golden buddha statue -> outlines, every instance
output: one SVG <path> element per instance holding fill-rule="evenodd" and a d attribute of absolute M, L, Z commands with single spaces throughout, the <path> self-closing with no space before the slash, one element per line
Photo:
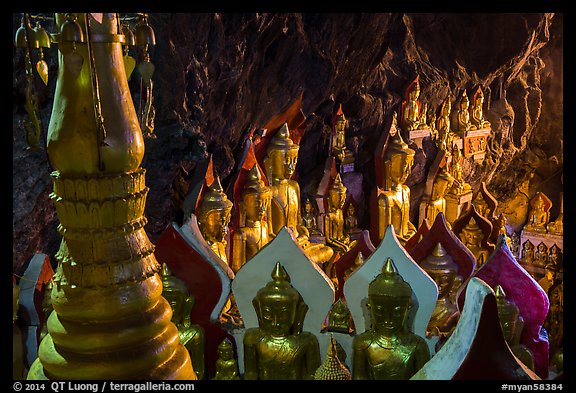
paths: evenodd
<path fill-rule="evenodd" d="M 462 281 L 461 277 L 458 274 L 458 266 L 453 260 L 440 243 L 437 243 L 431 254 L 421 261 L 420 265 L 425 271 L 437 284 L 439 293 L 436 306 L 433 312 L 427 328 L 427 334 L 440 336 L 440 338 L 445 338 L 451 334 L 459 319 L 460 313 L 454 295 Z"/>
<path fill-rule="evenodd" d="M 515 356 L 519 359 L 529 368 L 534 371 L 535 367 L 533 354 L 526 346 L 520 343 L 521 334 L 524 327 L 524 320 L 520 314 L 519 308 L 512 302 L 507 299 L 504 291 L 500 285 L 496 285 L 495 291 L 498 313 L 500 323 L 505 339 Z"/>
<path fill-rule="evenodd" d="M 184 281 L 173 275 L 167 265 L 163 262 L 162 277 L 162 295 L 169 303 L 172 309 L 172 315 L 171 320 L 177 327 L 181 344 L 188 350 L 192 363 L 193 368 L 199 380 L 204 379 L 205 375 L 205 358 L 204 354 L 205 342 L 205 338 L 204 329 L 200 326 L 191 323 L 190 316 L 195 301 L 194 296 L 190 294 Z"/>
<path fill-rule="evenodd" d="M 384 173 L 384 190 L 378 195 L 378 239 L 382 239 L 388 225 L 393 224 L 394 230 L 397 237 L 402 245 L 416 233 L 416 228 L 410 220 L 410 188 L 404 184 L 411 172 L 415 151 L 409 147 L 403 140 L 399 132 L 396 132 L 393 136 L 390 143 L 385 152 L 384 163 L 385 168 Z"/>
<path fill-rule="evenodd" d="M 426 203 L 425 217 L 428 221 L 433 223 L 440 212 L 446 214 L 446 201 L 445 196 L 450 188 L 454 179 L 446 169 L 446 167 L 441 168 L 436 177 L 432 187 L 432 194 L 430 200 Z"/>
<path fill-rule="evenodd" d="M 484 117 L 483 111 L 484 95 L 481 87 L 479 87 L 474 95 L 471 110 L 471 120 L 472 124 L 477 128 L 475 129 L 481 129 L 490 128 L 491 124 Z"/>
<path fill-rule="evenodd" d="M 350 203 L 346 209 L 344 226 L 345 230 L 348 234 L 353 235 L 362 231 L 358 226 L 358 221 L 356 213 L 356 209 L 353 203 Z"/>
<path fill-rule="evenodd" d="M 272 237 L 276 235 L 284 225 L 291 229 L 297 241 L 311 260 L 317 264 L 321 264 L 330 260 L 333 255 L 333 249 L 323 244 L 314 244 L 309 241 L 309 232 L 302 222 L 300 206 L 300 188 L 298 183 L 291 179 L 295 169 L 298 156 L 299 146 L 291 141 L 288 127 L 286 122 L 271 140 L 267 148 L 267 154 L 264 162 L 270 184 L 272 197 L 271 201 L 269 221 Z"/>
<path fill-rule="evenodd" d="M 348 334 L 352 334 L 351 325 L 351 313 L 347 306 L 345 301 L 343 298 L 339 298 L 332 306 L 328 316 L 328 322 L 327 331 L 343 333 Z"/>
<path fill-rule="evenodd" d="M 270 241 L 268 234 L 269 229 L 266 218 L 271 196 L 270 188 L 263 183 L 258 165 L 255 164 L 249 172 L 241 194 L 241 201 L 238 203 L 240 215 L 240 219 L 239 228 L 234 231 L 233 240 L 233 255 L 231 267 L 235 273 L 263 247 Z"/>
<path fill-rule="evenodd" d="M 463 175 L 461 160 L 462 154 L 458 146 L 454 144 L 451 149 L 452 158 L 450 162 L 450 166 L 449 171 L 454 180 L 451 189 L 449 190 L 449 194 L 460 195 L 467 193 L 471 191 L 471 186 L 464 180 Z"/>
<path fill-rule="evenodd" d="M 528 215 L 528 221 L 524 228 L 526 230 L 536 232 L 547 233 L 547 226 L 549 219 L 549 212 L 545 208 L 545 202 L 542 196 L 539 192 L 538 194 L 531 205 L 532 205 Z"/>
<path fill-rule="evenodd" d="M 417 76 L 413 82 L 409 86 L 406 91 L 406 96 L 404 101 L 402 104 L 402 115 L 401 124 L 403 129 L 410 131 L 428 128 L 425 121 L 426 112 L 422 113 L 419 100 L 420 91 L 419 76 Z"/>
<path fill-rule="evenodd" d="M 437 143 L 438 147 L 447 152 L 451 153 L 451 147 L 453 143 L 454 136 L 455 136 L 451 128 L 451 104 L 450 95 L 448 95 L 442 103 L 440 110 L 439 115 L 436 121 L 436 129 L 438 134 Z"/>
<path fill-rule="evenodd" d="M 467 131 L 476 129 L 475 125 L 471 123 L 470 118 L 469 106 L 470 104 L 468 97 L 465 90 L 464 91 L 460 100 L 456 114 L 456 120 L 454 126 L 456 131 L 462 135 Z"/>
<path fill-rule="evenodd" d="M 549 248 L 548 263 L 550 264 L 557 267 L 558 271 L 564 270 L 563 269 L 563 251 L 555 244 L 554 243 L 550 249 Z"/>
<path fill-rule="evenodd" d="M 368 304 L 370 311 L 372 324 L 370 329 L 354 338 L 353 343 L 353 379 L 386 380 L 394 379 L 401 380 L 407 380 L 419 370 L 431 357 L 426 343 L 424 339 L 410 331 L 406 325 L 409 312 L 412 306 L 412 289 L 397 272 L 389 257 L 384 265 L 381 273 L 368 285 Z"/>
<path fill-rule="evenodd" d="M 337 174 L 334 180 L 328 190 L 327 201 L 328 209 L 324 218 L 325 223 L 324 228 L 324 233 L 326 240 L 326 244 L 332 248 L 337 253 L 343 254 L 350 250 L 351 244 L 350 236 L 345 230 L 344 217 L 342 209 L 346 201 L 346 195 L 347 189 L 344 185 L 341 180 L 340 174 Z"/>
<path fill-rule="evenodd" d="M 228 263 L 226 247 L 227 244 L 226 237 L 228 233 L 228 225 L 230 221 L 231 211 L 233 204 L 228 199 L 222 188 L 219 178 L 217 175 L 211 185 L 207 187 L 201 198 L 199 205 L 195 212 L 198 220 L 198 224 L 200 231 L 206 242 L 209 246 L 224 262 Z"/>
<path fill-rule="evenodd" d="M 343 359 L 338 356 L 337 342 L 331 334 L 327 355 L 325 360 L 316 371 L 314 375 L 314 380 L 351 380 L 351 375 L 349 370 L 346 366 Z"/>
<path fill-rule="evenodd" d="M 253 301 L 259 324 L 259 328 L 250 328 L 246 330 L 243 341 L 244 347 L 244 379 L 274 380 L 287 379 L 293 380 L 312 379 L 316 370 L 320 365 L 319 343 L 315 335 L 301 330 L 308 307 L 304 302 L 299 292 L 291 285 L 289 277 L 281 264 L 277 262 L 272 273 L 272 281 L 258 291 Z"/>
<path fill-rule="evenodd" d="M 337 115 L 334 127 L 334 132 L 332 136 L 331 147 L 331 155 L 337 158 L 338 162 L 344 164 L 352 163 L 354 159 L 353 153 L 347 148 L 345 138 L 345 130 L 347 123 L 347 121 L 340 107 Z"/>
<path fill-rule="evenodd" d="M 476 259 L 476 270 L 483 266 L 490 256 L 490 253 L 488 249 L 482 247 L 482 242 L 485 236 L 482 230 L 478 225 L 473 216 L 461 231 L 459 237 L 462 242 L 472 253 Z"/>
<path fill-rule="evenodd" d="M 544 242 L 540 242 L 536 248 L 534 255 L 534 265 L 540 267 L 544 267 L 547 265 L 548 261 L 548 248 Z"/>
<path fill-rule="evenodd" d="M 321 236 L 321 233 L 318 228 L 317 223 L 315 208 L 314 209 L 313 203 L 311 199 L 307 198 L 305 202 L 304 211 L 302 217 L 303 223 L 309 232 L 310 236 Z"/>
<path fill-rule="evenodd" d="M 475 197 L 472 203 L 474 206 L 479 215 L 489 220 L 493 219 L 491 218 L 489 212 L 490 208 L 484 198 L 481 192 L 477 192 Z"/>
<path fill-rule="evenodd" d="M 511 241 L 510 245 L 510 249 L 513 255 L 517 258 L 519 257 L 520 238 L 517 232 L 513 231 L 511 236 L 510 237 Z"/>
<path fill-rule="evenodd" d="M 216 361 L 216 371 L 213 380 L 240 380 L 237 360 L 234 357 L 234 352 L 233 347 L 231 341 L 226 337 L 218 346 L 218 358 Z"/>
<path fill-rule="evenodd" d="M 533 264 L 534 260 L 534 247 L 533 243 L 529 240 L 527 240 L 523 243 L 521 255 L 521 259 L 526 263 L 529 264 Z"/>

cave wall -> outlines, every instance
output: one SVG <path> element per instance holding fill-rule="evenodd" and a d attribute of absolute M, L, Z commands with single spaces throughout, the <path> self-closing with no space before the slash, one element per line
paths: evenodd
<path fill-rule="evenodd" d="M 475 191 L 484 180 L 509 220 L 510 229 L 519 231 L 526 218 L 528 200 L 538 191 L 544 191 L 553 202 L 551 219 L 556 218 L 562 187 L 563 141 L 563 14 L 454 14 L 357 14 L 177 13 L 173 14 L 151 14 L 150 24 L 155 28 L 157 44 L 151 51 L 155 74 L 156 139 L 146 141 L 146 152 L 142 166 L 147 169 L 148 197 L 146 211 L 149 222 L 145 228 L 153 242 L 169 223 L 182 219 L 182 203 L 190 189 L 196 163 L 210 152 L 225 189 L 234 179 L 234 172 L 246 134 L 253 127 L 262 127 L 271 116 L 283 110 L 303 91 L 302 109 L 307 117 L 306 134 L 302 140 L 297 172 L 304 191 L 316 179 L 327 154 L 326 140 L 333 114 L 341 103 L 348 122 L 347 143 L 358 146 L 357 169 L 364 174 L 365 196 L 374 185 L 373 151 L 384 126 L 401 102 L 405 86 L 419 73 L 422 99 L 435 111 L 449 92 L 454 98 L 481 85 L 485 94 L 485 113 L 494 131 L 484 163 L 465 162 L 464 175 Z M 23 55 L 14 48 L 13 119 L 13 270 L 18 273 L 35 252 L 56 253 L 60 238 L 55 210 L 48 196 L 52 189 L 45 152 L 27 152 L 22 127 L 24 82 Z M 430 160 L 434 152 L 419 158 L 407 183 L 412 187 L 412 214 L 416 214 Z M 47 86 L 38 88 L 43 119 L 47 130 L 55 78 Z M 46 53 L 50 61 L 50 74 L 56 76 L 55 46 Z M 137 75 L 129 82 L 136 100 L 138 93 Z M 14 33 L 20 24 L 19 16 L 14 13 Z M 359 221 L 367 227 L 366 216 Z"/>

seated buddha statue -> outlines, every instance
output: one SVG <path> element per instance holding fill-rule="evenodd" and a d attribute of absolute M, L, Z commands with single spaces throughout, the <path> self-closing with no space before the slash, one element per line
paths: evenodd
<path fill-rule="evenodd" d="M 299 292 L 291 285 L 289 277 L 281 264 L 277 262 L 272 273 L 272 281 L 258 291 L 253 301 L 259 324 L 258 328 L 250 328 L 246 330 L 243 341 L 244 347 L 244 380 L 290 380 L 313 379 L 314 373 L 320 365 L 319 343 L 315 335 L 301 330 L 308 307 L 304 302 Z"/>
<path fill-rule="evenodd" d="M 510 245 L 510 249 L 513 255 L 517 258 L 519 257 L 520 238 L 517 232 L 513 231 L 511 236 L 510 237 L 511 241 Z"/>
<path fill-rule="evenodd" d="M 346 209 L 344 226 L 347 233 L 351 235 L 361 232 L 361 230 L 358 226 L 358 221 L 356 213 L 356 209 L 353 203 L 350 203 Z"/>
<path fill-rule="evenodd" d="M 263 247 L 269 242 L 269 238 L 268 234 L 269 228 L 266 220 L 266 216 L 271 198 L 270 188 L 264 184 L 258 165 L 255 164 L 249 172 L 240 195 L 241 199 L 238 204 L 240 214 L 239 227 L 234 231 L 233 240 L 233 255 L 231 267 L 235 273 Z"/>
<path fill-rule="evenodd" d="M 371 380 L 406 380 L 413 376 L 431 357 L 425 339 L 411 332 L 407 326 L 407 320 L 412 304 L 413 290 L 398 273 L 389 257 L 384 265 L 381 273 L 368 285 L 368 306 L 370 310 L 371 322 L 371 328 L 363 333 L 355 337 L 352 344 L 353 351 L 352 378 L 358 380 L 364 379 Z"/>
<path fill-rule="evenodd" d="M 497 304 L 498 314 L 504 337 L 510 348 L 516 357 L 522 361 L 526 366 L 532 370 L 535 368 L 533 354 L 526 346 L 520 343 L 521 334 L 524 327 L 524 320 L 520 314 L 519 308 L 511 301 L 507 299 L 504 291 L 500 285 L 497 285 L 495 289 L 496 300 Z"/>
<path fill-rule="evenodd" d="M 342 209 L 346 200 L 346 195 L 347 189 L 342 182 L 339 174 L 337 174 L 334 180 L 331 184 L 328 190 L 327 201 L 328 208 L 324 218 L 324 228 L 326 244 L 332 248 L 336 253 L 343 254 L 350 250 L 351 244 L 350 237 L 345 229 L 344 221 L 344 217 Z"/>
<path fill-rule="evenodd" d="M 239 372 L 238 368 L 238 364 L 234 356 L 234 352 L 231 341 L 226 337 L 218 346 L 217 353 L 218 351 L 218 358 L 215 365 L 216 367 L 216 371 L 213 380 L 240 380 Z"/>
<path fill-rule="evenodd" d="M 428 128 L 425 121 L 426 114 L 421 112 L 421 104 L 419 101 L 420 90 L 419 77 L 417 76 L 407 89 L 405 99 L 402 104 L 402 114 L 401 125 L 403 129 L 410 131 Z"/>
<path fill-rule="evenodd" d="M 457 290 L 456 286 L 460 285 L 462 282 L 461 276 L 458 275 L 458 266 L 439 242 L 435 247 L 430 255 L 423 259 L 420 265 L 425 271 L 436 283 L 438 287 L 438 299 L 427 328 L 427 334 L 439 336 L 442 340 L 450 335 L 458 322 L 460 314 L 454 295 Z"/>
<path fill-rule="evenodd" d="M 471 110 L 471 121 L 474 126 L 478 129 L 483 129 L 488 128 L 491 126 L 490 122 L 485 119 L 483 112 L 484 95 L 481 87 L 479 87 L 474 95 Z"/>
<path fill-rule="evenodd" d="M 332 306 L 328 316 L 328 322 L 327 331 L 334 332 L 349 334 L 351 333 L 351 313 L 346 304 L 345 300 L 343 298 L 339 298 Z"/>
<path fill-rule="evenodd" d="M 347 123 L 346 119 L 340 108 L 337 115 L 334 128 L 334 132 L 332 136 L 331 149 L 331 155 L 337 158 L 338 162 L 346 164 L 354 161 L 354 157 L 353 152 L 348 149 L 346 145 L 345 134 L 345 130 Z"/>
<path fill-rule="evenodd" d="M 455 126 L 455 131 L 463 135 L 467 131 L 476 129 L 476 126 L 471 122 L 470 117 L 470 111 L 469 107 L 470 103 L 467 95 L 465 89 L 460 100 L 456 114 L 454 128 Z"/>
<path fill-rule="evenodd" d="M 204 379 L 205 375 L 205 358 L 204 354 L 205 342 L 205 338 L 204 329 L 200 326 L 191 323 L 190 317 L 192 309 L 194 305 L 194 296 L 190 294 L 184 282 L 180 279 L 172 274 L 168 266 L 164 262 L 162 272 L 162 295 L 169 303 L 172 309 L 172 316 L 171 321 L 175 324 L 178 329 L 180 341 L 186 348 L 189 352 L 193 368 L 199 380 Z"/>
<path fill-rule="evenodd" d="M 303 224 L 307 229 L 311 237 L 312 236 L 321 236 L 321 232 L 318 228 L 316 214 L 313 204 L 312 200 L 308 198 L 305 202 L 304 211 L 302 215 Z"/>
<path fill-rule="evenodd" d="M 545 267 L 548 263 L 548 248 L 544 242 L 540 242 L 536 248 L 534 255 L 534 265 L 540 267 Z"/>
<path fill-rule="evenodd" d="M 438 134 L 437 141 L 437 146 L 441 149 L 450 153 L 453 142 L 455 135 L 451 128 L 451 100 L 449 94 L 442 103 L 440 108 L 439 115 L 436 121 L 436 129 Z"/>
<path fill-rule="evenodd" d="M 526 230 L 536 232 L 546 233 L 547 229 L 546 227 L 548 223 L 549 219 L 549 212 L 545 208 L 545 202 L 541 194 L 539 193 L 534 200 L 528 215 L 528 221 L 524 228 Z"/>
<path fill-rule="evenodd" d="M 442 213 L 446 214 L 446 201 L 445 196 L 453 183 L 453 178 L 446 169 L 446 167 L 442 167 L 438 173 L 434 181 L 432 188 L 432 194 L 429 201 L 427 203 L 425 213 L 425 218 L 430 222 L 434 222 L 438 213 L 442 212 Z"/>
<path fill-rule="evenodd" d="M 298 156 L 299 146 L 291 141 L 288 127 L 285 122 L 271 140 L 267 148 L 267 152 L 264 162 L 270 184 L 272 198 L 270 207 L 269 224 L 273 238 L 285 226 L 291 229 L 297 241 L 311 260 L 317 264 L 321 264 L 330 260 L 333 255 L 333 249 L 323 244 L 314 244 L 309 241 L 309 233 L 307 229 L 302 223 L 300 204 L 300 188 L 298 183 L 291 178 L 295 170 Z"/>
<path fill-rule="evenodd" d="M 226 238 L 231 215 L 232 203 L 227 197 L 223 190 L 218 177 L 216 177 L 213 182 L 202 195 L 198 207 L 195 212 L 197 218 L 200 231 L 205 240 L 209 246 L 224 262 L 228 263 L 226 248 L 227 243 Z"/>
<path fill-rule="evenodd" d="M 409 147 L 403 140 L 399 132 L 396 132 L 393 136 L 390 143 L 385 152 L 384 163 L 385 168 L 384 173 L 384 190 L 378 194 L 378 213 L 377 217 L 378 223 L 378 239 L 382 239 L 388 225 L 393 224 L 395 234 L 402 245 L 416 233 L 417 229 L 410 220 L 410 188 L 404 184 L 411 172 L 414 159 L 415 151 Z"/>
<path fill-rule="evenodd" d="M 467 193 L 471 191 L 471 186 L 465 181 L 463 177 L 463 173 L 461 161 L 462 154 L 460 150 L 457 145 L 452 145 L 451 152 L 452 158 L 450 162 L 450 166 L 449 171 L 454 180 L 451 189 L 449 190 L 449 194 L 460 195 Z"/>
<path fill-rule="evenodd" d="M 533 264 L 534 262 L 534 254 L 535 248 L 533 244 L 530 240 L 526 240 L 522 245 L 521 258 L 525 263 L 529 264 Z"/>
<path fill-rule="evenodd" d="M 483 266 L 489 258 L 490 254 L 489 250 L 481 246 L 485 235 L 482 230 L 478 225 L 475 219 L 472 217 L 461 231 L 459 237 L 462 242 L 472 253 L 476 259 L 476 270 Z"/>

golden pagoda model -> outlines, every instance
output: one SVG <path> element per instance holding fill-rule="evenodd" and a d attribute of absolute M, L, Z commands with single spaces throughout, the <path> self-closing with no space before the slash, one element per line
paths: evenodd
<path fill-rule="evenodd" d="M 105 13 L 97 24 L 91 14 L 56 14 L 56 24 L 61 31 L 55 38 L 59 45 L 59 70 L 48 136 L 48 156 L 55 170 L 52 174 L 54 190 L 50 197 L 54 201 L 60 224 L 58 228 L 63 237 L 57 256 L 58 264 L 52 291 L 53 311 L 48 320 L 48 335 L 41 341 L 37 359 L 30 368 L 28 379 L 54 379 L 58 380 L 91 379 L 196 379 L 188 352 L 179 341 L 178 329 L 170 320 L 172 313 L 169 303 L 162 297 L 161 267 L 154 257 L 154 249 L 143 227 L 147 221 L 143 214 L 148 190 L 145 184 L 145 170 L 140 167 L 144 152 L 144 142 L 128 86 L 123 61 L 118 16 L 113 13 Z"/>

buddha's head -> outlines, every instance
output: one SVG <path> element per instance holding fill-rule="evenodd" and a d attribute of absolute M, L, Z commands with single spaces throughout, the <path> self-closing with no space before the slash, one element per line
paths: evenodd
<path fill-rule="evenodd" d="M 543 198 L 541 194 L 538 194 L 533 203 L 533 207 L 538 211 L 543 210 L 545 203 Z"/>
<path fill-rule="evenodd" d="M 328 191 L 328 206 L 330 211 L 340 209 L 344 206 L 346 199 L 346 195 L 347 189 L 344 185 L 341 180 L 340 174 L 337 174 Z"/>
<path fill-rule="evenodd" d="M 163 283 L 162 295 L 169 303 L 172 309 L 172 320 L 175 324 L 182 320 L 185 313 L 185 306 L 186 300 L 189 296 L 189 293 L 186 284 L 179 278 L 173 275 L 166 263 L 163 263 L 162 270 L 162 285 Z"/>
<path fill-rule="evenodd" d="M 291 335 L 296 324 L 299 305 L 303 301 L 299 293 L 291 284 L 287 273 L 281 264 L 277 262 L 271 274 L 272 280 L 257 292 L 256 296 L 253 300 L 253 304 L 258 317 L 260 330 L 269 335 L 278 337 Z"/>
<path fill-rule="evenodd" d="M 460 234 L 460 238 L 464 244 L 468 247 L 480 247 L 484 236 L 482 229 L 478 225 L 475 219 L 472 217 L 467 224 L 462 230 Z"/>
<path fill-rule="evenodd" d="M 232 344 L 228 337 L 225 337 L 218 346 L 217 349 L 219 359 L 224 360 L 232 360 L 234 357 L 234 352 Z"/>
<path fill-rule="evenodd" d="M 313 214 L 314 210 L 313 203 L 311 200 L 312 199 L 307 198 L 305 201 L 304 208 L 306 214 L 309 215 Z"/>
<path fill-rule="evenodd" d="M 249 172 L 243 189 L 241 195 L 242 200 L 241 207 L 247 219 L 254 221 L 259 221 L 263 219 L 266 213 L 270 201 L 271 195 L 270 188 L 264 184 L 258 165 L 255 164 Z"/>
<path fill-rule="evenodd" d="M 444 197 L 451 186 L 454 180 L 454 179 L 449 173 L 444 166 L 438 173 L 434 182 L 432 192 L 432 200 L 437 200 Z"/>
<path fill-rule="evenodd" d="M 368 293 L 368 304 L 370 309 L 372 324 L 372 329 L 381 334 L 390 335 L 404 331 L 406 323 L 412 304 L 412 290 L 409 284 L 405 282 L 396 270 L 391 259 L 389 257 L 384 265 L 381 273 L 369 284 Z"/>
<path fill-rule="evenodd" d="M 438 242 L 430 255 L 423 259 L 420 265 L 425 271 L 437 284 L 439 293 L 439 298 L 443 298 L 449 295 L 458 275 L 458 265 L 454 262 L 452 257 L 447 253 L 440 242 Z"/>
<path fill-rule="evenodd" d="M 500 285 L 495 286 L 495 292 L 498 312 L 500 323 L 505 339 L 510 346 L 518 345 L 521 333 L 524 326 L 524 321 L 517 306 L 506 298 L 506 294 Z"/>
<path fill-rule="evenodd" d="M 411 173 L 412 167 L 414 161 L 415 151 L 409 147 L 403 140 L 399 132 L 396 132 L 392 138 L 385 154 L 386 177 L 391 186 L 403 184 Z"/>
<path fill-rule="evenodd" d="M 269 179 L 278 180 L 290 179 L 295 170 L 298 158 L 299 146 L 290 139 L 290 134 L 287 123 L 284 123 L 271 140 L 267 148 L 267 155 L 264 161 L 265 161 L 266 170 L 268 171 Z"/>
<path fill-rule="evenodd" d="M 215 242 L 222 242 L 225 238 L 228 232 L 228 227 L 231 211 L 233 204 L 227 197 L 223 190 L 218 177 L 216 177 L 213 182 L 202 195 L 200 203 L 196 211 L 196 215 L 198 219 L 198 225 L 203 236 L 206 241 Z"/>
<path fill-rule="evenodd" d="M 486 218 L 490 218 L 488 216 L 488 211 L 489 207 L 483 196 L 481 192 L 478 192 L 475 197 L 473 203 L 474 206 L 477 212 L 482 216 Z"/>

